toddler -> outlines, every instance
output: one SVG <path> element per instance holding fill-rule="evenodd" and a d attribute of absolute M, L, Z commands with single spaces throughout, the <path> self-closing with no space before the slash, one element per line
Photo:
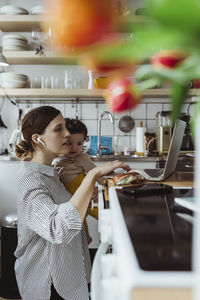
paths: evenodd
<path fill-rule="evenodd" d="M 74 194 L 77 189 L 80 185 L 85 177 L 87 172 L 97 166 L 92 162 L 87 153 L 83 153 L 83 145 L 85 140 L 86 142 L 88 138 L 87 133 L 87 128 L 84 123 L 79 120 L 75 119 L 66 118 L 66 129 L 70 132 L 71 136 L 70 140 L 71 142 L 71 148 L 68 154 L 57 157 L 53 162 L 54 166 L 57 170 L 61 181 L 70 192 Z M 98 219 L 98 211 L 97 207 L 88 207 L 87 213 L 97 219 Z M 87 222 L 85 218 L 84 223 L 88 240 L 88 244 L 93 240 L 89 234 Z M 102 178 L 97 181 L 101 184 L 104 184 L 104 179 Z M 95 197 L 95 191 L 92 199 L 97 198 L 97 192 Z"/>

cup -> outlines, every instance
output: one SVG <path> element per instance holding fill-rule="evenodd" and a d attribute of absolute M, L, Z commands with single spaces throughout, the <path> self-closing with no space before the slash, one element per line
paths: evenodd
<path fill-rule="evenodd" d="M 52 74 L 50 77 L 50 87 L 53 88 L 59 88 L 59 78 L 58 77 L 54 77 Z"/>
<path fill-rule="evenodd" d="M 40 88 L 41 86 L 41 79 L 38 77 L 36 76 L 32 78 L 30 84 L 32 89 L 33 88 Z"/>

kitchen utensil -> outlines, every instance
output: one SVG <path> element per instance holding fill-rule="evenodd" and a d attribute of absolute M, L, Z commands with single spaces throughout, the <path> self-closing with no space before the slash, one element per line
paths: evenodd
<path fill-rule="evenodd" d="M 13 154 L 14 153 L 14 149 L 16 144 L 20 141 L 21 137 L 21 133 L 19 129 L 15 129 L 13 132 L 9 141 L 10 150 Z"/>
<path fill-rule="evenodd" d="M 129 133 L 134 127 L 135 126 L 135 122 L 133 118 L 130 116 L 126 115 L 122 117 L 121 117 L 118 124 L 118 128 L 123 132 L 125 133 Z"/>
<path fill-rule="evenodd" d="M 168 151 L 171 139 L 171 133 L 172 129 L 171 125 L 171 121 L 170 117 L 171 113 L 170 111 L 161 111 L 156 113 L 156 125 L 158 133 L 158 150 L 160 154 L 164 153 Z"/>
<path fill-rule="evenodd" d="M 2 154 L 5 152 L 5 148 L 6 132 L 7 127 L 4 123 L 1 117 L 1 114 L 0 116 L 0 154 Z"/>
<path fill-rule="evenodd" d="M 186 126 L 185 131 L 183 138 L 181 149 L 181 151 L 185 151 L 190 150 L 188 151 L 194 150 L 194 145 L 190 130 L 190 122 L 191 120 L 190 115 L 186 114 L 182 114 L 180 117 L 180 119 L 186 122 Z"/>

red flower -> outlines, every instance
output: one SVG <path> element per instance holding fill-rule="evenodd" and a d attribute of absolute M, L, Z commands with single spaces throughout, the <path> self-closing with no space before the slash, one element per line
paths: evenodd
<path fill-rule="evenodd" d="M 105 95 L 106 102 L 110 109 L 115 112 L 121 112 L 135 108 L 140 102 L 141 98 L 141 95 L 137 92 L 135 87 L 128 78 L 122 78 L 114 81 L 110 83 L 106 90 Z"/>
<path fill-rule="evenodd" d="M 159 52 L 152 56 L 151 60 L 151 64 L 156 68 L 154 69 L 160 69 L 164 67 L 170 68 L 172 69 L 178 66 L 186 57 L 186 55 L 181 52 L 177 50 L 163 50 Z"/>

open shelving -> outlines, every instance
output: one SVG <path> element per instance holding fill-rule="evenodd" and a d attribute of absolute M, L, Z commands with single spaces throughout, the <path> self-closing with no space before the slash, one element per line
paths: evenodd
<path fill-rule="evenodd" d="M 3 51 L 3 53 L 7 60 L 9 64 L 55 64 L 57 65 L 62 64 L 73 65 L 77 64 L 77 57 L 74 55 L 68 55 L 60 53 L 60 54 L 53 52 L 49 51 L 45 51 L 44 54 L 35 54 L 35 51 Z"/>
<path fill-rule="evenodd" d="M 45 26 L 44 25 L 50 21 L 52 17 L 48 15 L 0 15 L 0 30 L 6 32 L 13 31 L 13 28 L 17 33 L 17 31 L 26 32 L 32 31 L 33 28 L 39 28 L 43 30 L 44 30 Z M 134 15 L 129 15 L 121 17 L 120 24 L 123 30 L 124 29 L 128 29 L 132 23 L 133 24 L 144 23 L 149 22 L 149 18 L 144 16 Z"/>
<path fill-rule="evenodd" d="M 43 98 L 41 99 L 50 98 L 85 98 L 97 98 L 102 99 L 104 91 L 103 89 L 68 89 L 58 88 L 60 89 L 53 89 L 47 88 L 43 89 L 37 88 L 15 88 L 17 89 L 7 88 L 5 89 L 1 88 L 0 91 L 0 96 L 3 97 L 7 95 L 11 97 L 30 98 Z M 163 89 L 151 89 L 147 90 L 143 93 L 143 97 L 146 98 L 169 98 L 170 96 L 170 89 L 166 88 L 161 88 Z M 199 92 L 200 94 L 200 89 L 191 89 L 189 93 L 190 98 L 191 97 L 195 97 Z"/>
<path fill-rule="evenodd" d="M 33 28 L 41 28 L 43 23 L 48 22 L 49 20 L 49 16 L 45 15 L 0 15 L 0 30 L 4 32 L 14 32 L 12 31 L 21 32 L 27 32 L 32 31 Z"/>

